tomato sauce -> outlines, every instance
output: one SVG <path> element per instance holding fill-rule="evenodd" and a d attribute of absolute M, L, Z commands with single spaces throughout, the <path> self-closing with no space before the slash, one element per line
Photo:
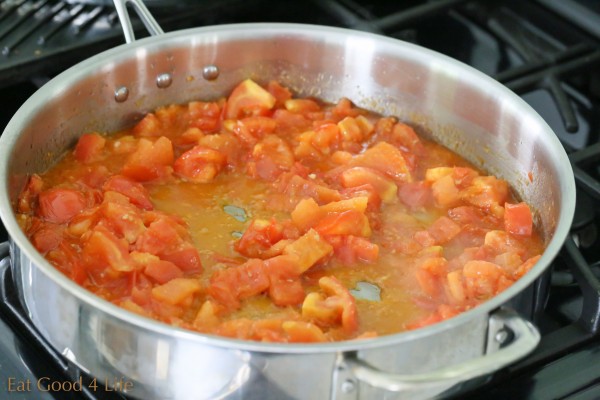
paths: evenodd
<path fill-rule="evenodd" d="M 500 293 L 526 273 L 543 253 L 543 242 L 534 228 L 529 206 L 513 197 L 506 182 L 484 173 L 444 147 L 419 137 L 409 125 L 359 109 L 345 98 L 332 105 L 313 99 L 294 99 L 289 90 L 274 81 L 263 87 L 248 79 L 237 86 L 227 99 L 167 106 L 150 113 L 132 128 L 109 135 L 93 132 L 82 135 L 77 144 L 50 170 L 30 178 L 16 205 L 20 224 L 36 248 L 59 270 L 85 288 L 111 302 L 143 316 L 204 333 L 251 340 L 283 342 L 320 342 L 372 337 L 413 329 L 450 318 Z"/>

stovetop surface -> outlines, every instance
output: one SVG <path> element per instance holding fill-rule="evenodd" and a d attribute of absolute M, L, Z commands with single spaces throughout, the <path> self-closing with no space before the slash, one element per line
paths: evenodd
<path fill-rule="evenodd" d="M 408 1 L 309 0 L 284 2 L 269 0 L 230 0 L 215 2 L 197 0 L 174 3 L 166 8 L 163 1 L 148 1 L 153 13 L 166 31 L 190 27 L 243 22 L 290 22 L 320 24 L 368 31 L 415 43 L 451 56 L 488 74 L 520 95 L 549 123 L 569 153 L 578 183 L 576 215 L 571 235 L 553 266 L 552 285 L 546 307 L 535 322 L 542 333 L 542 342 L 533 354 L 521 362 L 498 372 L 489 383 L 458 398 L 464 399 L 600 399 L 600 343 L 597 338 L 600 310 L 600 282 L 600 215 L 600 63 L 600 3 L 593 0 L 541 0 L 524 2 L 515 0 L 473 1 L 462 0 Z M 93 1 L 27 0 L 0 0 L 0 131 L 26 99 L 53 76 L 77 62 L 123 42 L 122 33 L 113 8 Z M 71 366 L 44 343 L 28 324 L 14 294 L 7 259 L 0 267 L 0 398 L 21 399 L 120 399 L 120 393 L 102 391 L 102 385 L 90 391 L 90 377 Z M 37 383 L 72 381 L 81 378 L 87 382 L 82 391 L 39 391 Z M 141 22 L 133 17 L 137 36 L 145 35 Z M 7 240 L 6 231 L 0 229 L 0 240 Z"/>

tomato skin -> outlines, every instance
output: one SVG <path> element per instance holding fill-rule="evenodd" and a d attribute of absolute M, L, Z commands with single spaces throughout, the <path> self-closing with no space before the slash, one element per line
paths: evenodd
<path fill-rule="evenodd" d="M 531 236 L 533 229 L 533 219 L 531 211 L 529 207 L 526 203 L 523 202 L 516 204 L 505 203 L 504 222 L 506 231 L 514 235 L 527 236 L 527 237 Z"/>
<path fill-rule="evenodd" d="M 86 133 L 80 137 L 74 151 L 74 155 L 77 160 L 85 164 L 97 161 L 102 158 L 102 153 L 106 143 L 106 139 L 97 133 Z"/>
<path fill-rule="evenodd" d="M 81 192 L 71 189 L 53 188 L 40 193 L 38 197 L 38 208 L 37 212 L 40 217 L 46 221 L 57 224 L 67 223 L 68 221 L 87 207 L 87 202 L 84 196 Z"/>

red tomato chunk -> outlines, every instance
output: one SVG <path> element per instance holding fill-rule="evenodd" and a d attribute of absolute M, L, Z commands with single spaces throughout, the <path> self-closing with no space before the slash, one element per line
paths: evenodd
<path fill-rule="evenodd" d="M 110 136 L 103 132 L 84 133 L 70 154 L 48 171 L 30 177 L 15 204 L 21 226 L 37 250 L 60 271 L 91 292 L 134 313 L 202 333 L 255 341 L 307 343 L 370 338 L 433 324 L 466 311 L 500 293 L 535 266 L 544 248 L 529 205 L 512 197 L 506 182 L 479 170 L 445 148 L 418 136 L 413 127 L 392 117 L 381 117 L 355 106 L 348 98 L 330 105 L 313 98 L 299 98 L 275 80 L 263 86 L 247 78 L 226 98 L 162 107 L 144 116 L 134 127 Z"/>

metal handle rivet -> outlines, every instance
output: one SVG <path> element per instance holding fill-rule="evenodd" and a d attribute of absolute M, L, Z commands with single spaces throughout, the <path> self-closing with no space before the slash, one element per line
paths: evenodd
<path fill-rule="evenodd" d="M 213 65 L 208 65 L 203 68 L 202 75 L 205 80 L 213 80 L 217 79 L 220 73 L 220 72 L 217 66 Z"/>
<path fill-rule="evenodd" d="M 156 79 L 156 83 L 157 87 L 162 88 L 166 88 L 170 86 L 172 82 L 172 78 L 171 74 L 167 73 L 163 73 L 163 74 L 158 75 Z"/>
<path fill-rule="evenodd" d="M 506 330 L 502 329 L 496 333 L 495 338 L 496 341 L 501 344 L 505 342 L 506 341 L 508 337 L 508 333 Z"/>
<path fill-rule="evenodd" d="M 114 97 L 115 101 L 120 102 L 124 102 L 128 99 L 129 92 L 128 88 L 124 86 L 117 88 L 114 93 Z"/>
<path fill-rule="evenodd" d="M 341 389 L 343 393 L 350 393 L 354 391 L 356 386 L 355 382 L 352 380 L 348 380 L 350 379 L 346 380 L 341 384 Z"/>

